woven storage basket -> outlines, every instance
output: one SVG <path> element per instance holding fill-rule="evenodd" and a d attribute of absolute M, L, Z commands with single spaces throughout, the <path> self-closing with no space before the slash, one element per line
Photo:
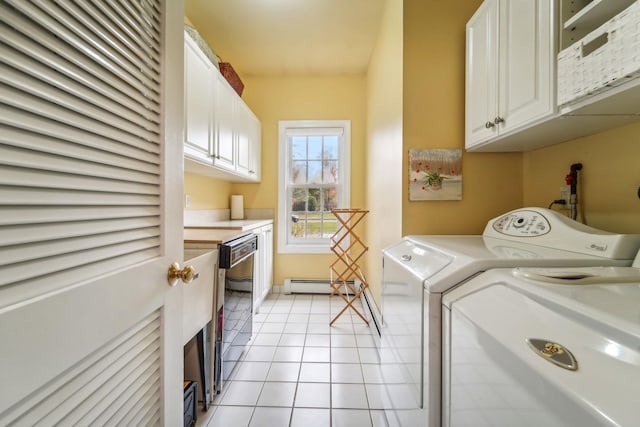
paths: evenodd
<path fill-rule="evenodd" d="M 219 62 L 219 68 L 222 75 L 236 92 L 240 96 L 241 96 L 244 88 L 244 84 L 242 82 L 240 78 L 233 68 L 231 64 L 227 62 Z"/>

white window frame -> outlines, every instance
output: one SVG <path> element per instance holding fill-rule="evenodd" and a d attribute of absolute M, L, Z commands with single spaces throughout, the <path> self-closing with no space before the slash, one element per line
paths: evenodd
<path fill-rule="evenodd" d="M 292 214 L 289 204 L 288 190 L 289 174 L 290 170 L 288 164 L 290 156 L 290 146 L 288 142 L 288 136 L 294 133 L 302 134 L 308 132 L 322 134 L 321 130 L 342 129 L 342 140 L 339 146 L 339 196 L 338 207 L 347 209 L 350 205 L 350 183 L 351 163 L 350 158 L 351 136 L 351 120 L 284 120 L 279 122 L 279 152 L 278 203 L 278 253 L 315 254 L 331 253 L 330 247 L 331 243 L 330 238 L 316 239 L 308 239 L 293 241 L 289 240 Z"/>

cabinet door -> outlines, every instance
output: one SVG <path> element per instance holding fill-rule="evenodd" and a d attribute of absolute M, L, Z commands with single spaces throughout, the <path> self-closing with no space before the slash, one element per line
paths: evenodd
<path fill-rule="evenodd" d="M 532 123 L 555 112 L 554 54 L 555 50 L 554 21 L 556 15 L 551 0 L 512 1 L 500 0 L 500 54 L 499 117 L 505 121 L 499 124 L 500 135 Z"/>
<path fill-rule="evenodd" d="M 218 254 L 218 250 L 197 249 L 193 250 L 185 249 L 185 260 L 184 264 L 193 266 L 197 274 L 194 277 L 191 283 L 184 287 L 182 295 L 182 304 L 183 308 L 182 315 L 182 343 L 184 345 L 211 321 L 214 308 L 214 291 L 216 288 L 216 281 Z"/>
<path fill-rule="evenodd" d="M 209 60 L 199 50 L 193 41 L 185 35 L 184 53 L 185 107 L 185 134 L 184 138 L 186 155 L 197 160 L 210 160 L 212 136 L 213 108 L 213 101 L 214 83 L 212 70 L 213 66 Z"/>
<path fill-rule="evenodd" d="M 272 289 L 273 281 L 273 225 L 267 225 L 253 232 L 258 236 L 258 250 L 255 255 L 254 272 L 254 313 L 259 313 L 260 306 Z"/>
<path fill-rule="evenodd" d="M 271 291 L 273 283 L 273 225 L 263 227 L 263 249 L 264 253 L 263 262 L 264 260 L 263 269 L 263 284 L 262 293 L 265 298 Z"/>
<path fill-rule="evenodd" d="M 265 253 L 264 236 L 262 229 L 254 230 L 254 234 L 257 236 L 258 242 L 258 247 L 254 257 L 255 257 L 254 264 L 253 299 L 253 313 L 257 315 L 260 311 L 260 306 L 263 300 L 262 290 L 263 286 L 264 258 Z"/>
<path fill-rule="evenodd" d="M 258 181 L 260 179 L 259 170 L 260 164 L 261 126 L 260 122 L 246 104 L 240 100 L 238 105 L 236 125 L 237 145 L 236 171 L 252 180 Z"/>
<path fill-rule="evenodd" d="M 236 164 L 237 172 L 249 176 L 251 167 L 250 166 L 250 152 L 251 148 L 250 141 L 250 118 L 251 112 L 243 102 L 238 102 L 237 118 L 236 123 L 237 147 L 237 159 Z"/>
<path fill-rule="evenodd" d="M 498 0 L 487 0 L 480 7 L 466 25 L 466 105 L 465 130 L 466 149 L 494 137 L 497 135 L 497 127 L 494 123 L 497 113 L 498 96 L 497 92 L 498 72 L 498 41 L 497 37 L 498 21 Z"/>
<path fill-rule="evenodd" d="M 214 164 L 219 167 L 232 170 L 235 170 L 235 142 L 236 138 L 235 131 L 235 123 L 238 100 L 237 95 L 226 81 L 222 75 L 218 74 L 217 83 L 216 122 L 216 148 L 214 156 Z"/>
<path fill-rule="evenodd" d="M 250 149 L 249 166 L 249 173 L 251 177 L 257 181 L 260 181 L 261 177 L 261 121 L 251 112 L 248 119 L 248 129 Z"/>

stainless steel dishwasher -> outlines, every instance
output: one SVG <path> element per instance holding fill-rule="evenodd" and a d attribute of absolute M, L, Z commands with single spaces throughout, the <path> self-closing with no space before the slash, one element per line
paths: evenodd
<path fill-rule="evenodd" d="M 224 282 L 224 296 L 218 302 L 216 341 L 215 349 L 216 353 L 214 378 L 216 382 L 216 391 L 219 393 L 236 365 L 252 335 L 252 318 L 254 275 L 254 259 L 257 248 L 257 237 L 254 233 L 222 243 L 219 247 L 219 288 Z"/>

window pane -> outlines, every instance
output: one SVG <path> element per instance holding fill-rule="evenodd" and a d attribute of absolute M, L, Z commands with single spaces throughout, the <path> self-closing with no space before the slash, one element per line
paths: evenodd
<path fill-rule="evenodd" d="M 291 204 L 292 208 L 292 212 L 298 214 L 306 211 L 307 192 L 306 189 L 293 189 L 292 194 Z"/>
<path fill-rule="evenodd" d="M 338 136 L 326 136 L 324 139 L 324 159 L 338 160 Z"/>
<path fill-rule="evenodd" d="M 336 231 L 338 225 L 337 220 L 333 214 L 329 212 L 324 212 L 323 217 L 323 223 L 322 238 L 331 238 Z"/>
<path fill-rule="evenodd" d="M 296 184 L 307 184 L 307 161 L 292 161 L 291 178 L 291 183 Z"/>
<path fill-rule="evenodd" d="M 308 158 L 311 159 L 318 160 L 322 159 L 323 148 L 322 145 L 322 136 L 310 136 L 308 140 Z"/>
<path fill-rule="evenodd" d="M 318 188 L 309 188 L 308 191 L 307 210 L 310 212 L 315 212 L 320 211 L 322 202 L 321 197 L 321 190 Z"/>
<path fill-rule="evenodd" d="M 316 213 L 309 213 L 307 216 L 306 233 L 306 237 L 314 238 L 318 238 L 322 237 L 322 219 L 320 213 L 314 212 Z"/>
<path fill-rule="evenodd" d="M 337 208 L 338 199 L 337 188 L 333 187 L 323 189 L 323 209 L 326 211 L 330 211 Z M 333 217 L 334 222 L 336 217 Z"/>
<path fill-rule="evenodd" d="M 338 175 L 338 161 L 326 161 L 326 159 L 323 163 L 323 183 L 328 184 L 334 184 L 338 183 L 339 176 Z"/>
<path fill-rule="evenodd" d="M 291 151 L 292 159 L 297 160 L 301 160 L 306 159 L 307 155 L 307 148 L 306 137 L 302 136 L 293 136 L 292 139 L 292 149 Z"/>
<path fill-rule="evenodd" d="M 308 161 L 308 183 L 313 184 L 322 184 L 322 161 Z"/>
<path fill-rule="evenodd" d="M 291 220 L 292 221 L 291 228 L 291 236 L 299 238 L 304 237 L 305 228 L 306 214 L 297 212 L 292 215 Z"/>
<path fill-rule="evenodd" d="M 329 221 L 325 219 L 323 226 L 323 233 L 322 237 L 325 238 L 330 238 L 333 236 L 337 229 L 337 221 Z"/>

